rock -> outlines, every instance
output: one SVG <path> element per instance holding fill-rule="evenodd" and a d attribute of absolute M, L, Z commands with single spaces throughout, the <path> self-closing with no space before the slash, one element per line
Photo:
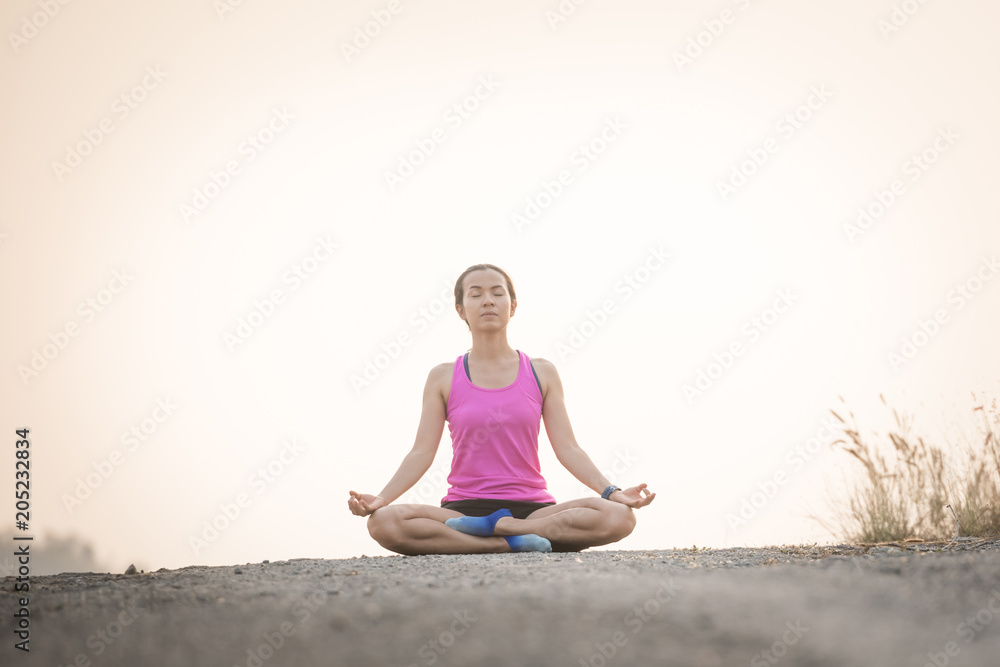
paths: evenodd
<path fill-rule="evenodd" d="M 899 554 L 902 550 L 893 547 L 885 546 L 880 546 L 878 547 L 874 547 L 869 550 L 869 554 L 889 555 L 894 554 Z"/>
<path fill-rule="evenodd" d="M 234 574 L 239 575 L 243 573 L 243 570 L 240 568 L 235 568 L 233 572 Z"/>
<path fill-rule="evenodd" d="M 132 575 L 137 573 L 137 569 L 135 568 L 134 564 L 130 564 L 125 572 L 126 575 Z"/>

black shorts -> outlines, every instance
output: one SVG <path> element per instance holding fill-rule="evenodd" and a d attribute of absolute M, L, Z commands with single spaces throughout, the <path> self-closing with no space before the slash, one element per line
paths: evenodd
<path fill-rule="evenodd" d="M 554 505 L 556 503 L 548 502 L 543 503 L 502 499 L 468 499 L 443 502 L 440 507 L 457 511 L 467 516 L 487 516 L 500 509 L 505 508 L 511 511 L 513 518 L 524 519 L 537 509 Z"/>

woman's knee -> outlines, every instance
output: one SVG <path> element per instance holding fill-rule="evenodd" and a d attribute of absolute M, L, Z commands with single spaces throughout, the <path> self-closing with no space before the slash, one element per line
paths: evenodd
<path fill-rule="evenodd" d="M 386 506 L 378 509 L 368 517 L 367 526 L 370 536 L 381 545 L 388 548 L 399 539 L 401 517 L 399 515 L 398 508 Z"/>
<path fill-rule="evenodd" d="M 613 507 L 609 508 L 606 526 L 609 536 L 616 541 L 628 536 L 633 530 L 636 524 L 636 519 L 634 510 L 630 507 L 621 503 L 614 503 Z"/>

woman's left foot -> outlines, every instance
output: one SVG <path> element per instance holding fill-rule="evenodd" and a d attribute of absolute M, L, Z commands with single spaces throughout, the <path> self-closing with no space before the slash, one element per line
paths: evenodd
<path fill-rule="evenodd" d="M 472 535 L 481 536 L 492 536 L 497 521 L 503 517 L 511 517 L 512 513 L 507 509 L 500 509 L 488 516 L 482 517 L 476 517 L 466 516 L 453 518 L 445 520 L 445 525 L 458 531 Z"/>

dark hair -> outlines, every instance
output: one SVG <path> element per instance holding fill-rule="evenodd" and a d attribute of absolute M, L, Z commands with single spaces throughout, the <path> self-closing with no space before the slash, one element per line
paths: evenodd
<path fill-rule="evenodd" d="M 501 274 L 504 278 L 506 283 L 506 287 L 512 301 L 516 301 L 516 295 L 509 275 L 502 269 L 495 265 L 487 263 L 482 263 L 470 266 L 460 275 L 455 284 L 454 293 L 456 302 L 456 306 L 463 305 L 464 289 L 464 280 L 469 273 L 479 270 L 492 270 Z M 471 331 L 471 326 L 466 319 L 467 326 Z"/>

